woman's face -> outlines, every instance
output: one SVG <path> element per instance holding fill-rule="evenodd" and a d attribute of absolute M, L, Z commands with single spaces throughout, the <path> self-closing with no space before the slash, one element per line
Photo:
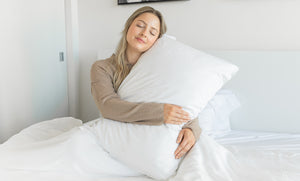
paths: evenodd
<path fill-rule="evenodd" d="M 151 13 L 144 13 L 140 15 L 133 21 L 128 30 L 126 38 L 127 39 L 128 47 L 129 48 L 139 52 L 140 53 L 142 53 L 148 50 L 154 43 L 157 39 L 160 33 L 160 22 L 159 18 L 155 15 Z"/>

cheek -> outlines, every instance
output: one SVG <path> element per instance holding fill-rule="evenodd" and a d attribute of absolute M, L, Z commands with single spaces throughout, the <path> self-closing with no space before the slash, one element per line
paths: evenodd
<path fill-rule="evenodd" d="M 127 35 L 126 36 L 128 41 L 130 39 L 133 33 L 133 29 L 134 28 L 130 27 L 127 32 Z"/>
<path fill-rule="evenodd" d="M 129 28 L 128 32 L 129 36 L 136 36 L 137 33 L 138 35 L 138 29 L 134 27 L 130 27 L 132 28 Z"/>
<path fill-rule="evenodd" d="M 155 42 L 157 39 L 157 37 L 154 37 L 150 39 L 149 38 L 149 43 L 151 47 Z"/>
<path fill-rule="evenodd" d="M 127 33 L 127 37 L 126 35 L 128 41 L 129 40 L 130 40 L 132 36 L 132 29 L 129 29 Z"/>

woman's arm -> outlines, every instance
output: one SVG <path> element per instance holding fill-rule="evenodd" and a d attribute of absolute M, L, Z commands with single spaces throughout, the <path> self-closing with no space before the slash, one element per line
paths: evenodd
<path fill-rule="evenodd" d="M 198 117 L 190 121 L 183 126 L 183 130 L 184 128 L 188 128 L 191 129 L 193 133 L 196 140 L 198 140 L 200 138 L 201 130 L 200 126 L 199 125 Z"/>
<path fill-rule="evenodd" d="M 113 77 L 114 69 L 113 65 L 109 62 L 109 58 L 105 60 L 97 61 L 92 65 L 91 72 L 91 91 L 97 106 L 101 113 L 103 117 L 117 121 L 133 123 L 138 124 L 155 125 L 159 125 L 163 124 L 165 119 L 168 123 L 168 119 L 166 115 L 164 115 L 164 104 L 158 103 L 135 103 L 122 100 L 119 96 L 115 91 L 113 87 Z M 188 128 L 191 129 L 197 141 L 200 135 L 201 131 L 198 123 L 198 119 L 194 119 L 184 125 L 184 128 Z"/>
<path fill-rule="evenodd" d="M 163 124 L 164 120 L 164 104 L 156 103 L 135 103 L 122 100 L 114 90 L 113 81 L 113 77 L 114 69 L 113 65 L 109 61 L 109 59 L 95 62 L 92 66 L 91 71 L 91 92 L 93 96 L 97 106 L 101 113 L 103 117 L 114 120 L 124 122 L 139 124 L 155 125 L 159 125 Z"/>
<path fill-rule="evenodd" d="M 191 149 L 199 138 L 201 133 L 201 129 L 199 126 L 198 118 L 195 118 L 195 119 L 188 123 L 184 125 L 178 136 L 177 141 L 178 144 L 179 142 L 179 145 L 175 151 L 174 154 L 176 159 L 179 159 Z"/>

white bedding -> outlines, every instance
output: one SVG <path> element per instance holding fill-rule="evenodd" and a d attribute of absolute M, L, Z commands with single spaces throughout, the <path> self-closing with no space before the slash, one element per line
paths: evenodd
<path fill-rule="evenodd" d="M 137 181 L 153 181 L 148 177 L 143 176 L 133 177 L 123 177 L 121 171 L 126 172 L 126 167 L 122 168 L 121 164 L 111 158 L 91 139 L 81 142 L 77 139 L 70 139 L 65 132 L 69 132 L 77 133 L 73 127 L 82 127 L 80 122 L 71 118 L 61 118 L 40 123 L 24 130 L 4 144 L 0 145 L 0 176 L 1 180 L 10 181 L 34 181 L 39 180 L 48 181 L 52 180 L 63 181 Z M 179 168 L 176 176 L 172 177 L 169 181 L 197 180 L 202 181 L 225 181 L 230 180 L 237 181 L 241 180 L 246 181 L 260 180 L 265 181 L 297 181 L 300 177 L 300 134 L 291 134 L 260 132 L 241 131 L 232 131 L 226 134 L 217 136 L 213 139 L 203 134 L 198 142 L 184 159 Z M 56 167 L 50 171 L 45 167 L 44 171 L 36 169 L 12 169 L 4 168 L 9 164 L 20 159 L 7 161 L 3 154 L 6 147 L 20 146 L 26 149 L 26 145 L 39 145 L 46 140 L 56 140 L 52 138 L 57 136 L 66 140 L 75 140 L 81 146 L 75 155 L 71 150 L 69 155 L 63 155 L 73 159 L 73 165 L 61 164 L 61 168 L 69 166 L 75 168 L 67 171 L 60 170 Z M 37 155 L 35 153 L 27 154 L 22 151 L 24 161 L 22 164 L 34 167 L 35 162 L 45 159 L 45 161 L 56 160 L 53 164 L 59 165 L 64 158 L 57 157 L 56 152 L 67 142 L 63 140 L 59 146 L 45 152 L 45 155 L 40 155 L 38 161 L 30 158 Z M 104 176 L 102 172 L 97 171 L 97 165 L 100 169 L 104 169 L 114 168 L 114 172 L 120 175 L 113 175 L 113 173 Z M 94 122 L 90 122 L 83 126 L 91 128 Z M 92 138 L 94 134 L 83 134 Z M 84 164 L 76 167 L 76 163 Z M 91 166 L 90 162 L 98 163 Z M 90 150 L 96 147 L 98 151 Z M 98 154 L 98 158 L 94 157 Z M 89 158 L 86 160 L 81 158 Z M 85 130 L 89 132 L 92 130 Z"/>
<path fill-rule="evenodd" d="M 232 145 L 255 148 L 259 150 L 276 150 L 295 151 L 299 151 L 300 153 L 300 134 L 282 133 L 271 132 L 253 131 L 233 130 L 225 134 L 219 135 L 214 138 L 217 142 L 223 145 Z"/>

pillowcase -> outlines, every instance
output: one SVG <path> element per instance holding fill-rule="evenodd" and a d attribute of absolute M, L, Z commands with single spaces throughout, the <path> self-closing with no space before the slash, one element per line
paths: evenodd
<path fill-rule="evenodd" d="M 101 117 L 97 125 L 98 140 L 102 147 L 114 158 L 118 160 L 132 169 L 140 173 L 148 176 L 157 180 L 165 180 L 174 174 L 176 171 L 181 159 L 175 159 L 174 153 L 178 146 L 176 142 L 177 137 L 181 129 L 181 126 L 175 125 L 164 125 L 158 126 L 133 124 L 109 120 Z"/>
<path fill-rule="evenodd" d="M 134 102 L 159 102 L 179 105 L 182 106 L 185 111 L 189 112 L 192 119 L 197 117 L 199 113 L 203 110 L 207 103 L 215 94 L 238 70 L 238 67 L 226 61 L 190 47 L 167 36 L 162 36 L 153 46 L 153 47 L 143 54 L 120 86 L 118 92 L 122 99 Z"/>
<path fill-rule="evenodd" d="M 218 135 L 224 134 L 230 131 L 231 131 L 230 120 L 229 118 L 231 113 L 240 106 L 240 102 L 232 91 L 223 89 L 223 90 L 218 91 L 214 97 L 210 100 L 204 109 L 202 110 L 198 116 L 199 124 L 201 128 L 203 133 L 205 133 L 210 136 L 214 137 Z"/>
<path fill-rule="evenodd" d="M 207 103 L 215 94 L 238 70 L 236 66 L 221 59 L 207 54 L 186 45 L 166 36 L 162 36 L 147 52 L 143 54 L 119 87 L 118 93 L 122 99 L 133 102 L 153 102 L 174 104 L 180 106 L 189 113 L 191 118 L 197 117 Z M 176 160 L 174 153 L 178 145 L 176 142 L 177 137 L 183 125 L 165 125 L 157 126 L 137 125 L 109 120 L 102 118 L 97 127 L 99 135 L 100 144 L 115 158 L 121 161 L 136 170 L 155 179 L 166 179 L 175 173 L 180 160 Z"/>

